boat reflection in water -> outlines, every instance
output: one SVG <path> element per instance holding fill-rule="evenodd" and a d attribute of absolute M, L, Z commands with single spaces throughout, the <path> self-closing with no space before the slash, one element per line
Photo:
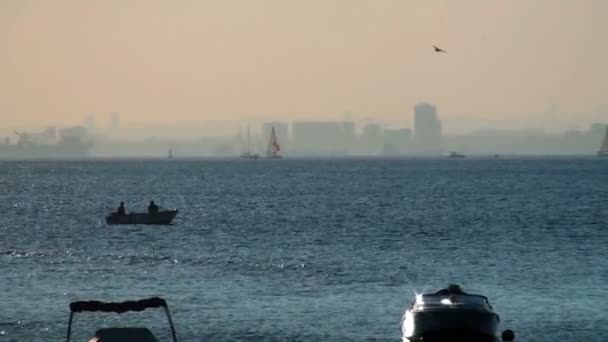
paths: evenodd
<path fill-rule="evenodd" d="M 403 342 L 426 341 L 496 341 L 496 335 L 499 321 L 499 317 L 493 310 L 486 297 L 479 295 L 465 293 L 458 285 L 450 285 L 446 288 L 431 294 L 417 294 L 415 300 L 405 313 L 402 324 Z M 512 341 L 514 337 L 513 331 L 507 330 L 502 335 L 504 341 Z"/>

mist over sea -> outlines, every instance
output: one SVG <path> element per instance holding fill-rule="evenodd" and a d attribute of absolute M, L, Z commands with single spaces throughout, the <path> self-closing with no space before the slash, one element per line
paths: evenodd
<path fill-rule="evenodd" d="M 591 158 L 467 159 L 457 160 L 344 159 L 226 160 L 96 160 L 76 162 L 0 162 L 0 341 L 65 341 L 70 301 L 91 299 L 120 301 L 160 296 L 168 300 L 180 341 L 400 341 L 402 315 L 417 291 L 434 291 L 452 282 L 471 292 L 486 295 L 501 318 L 500 329 L 514 329 L 518 341 L 608 341 L 608 160 Z M 144 211 L 151 199 L 164 208 L 179 208 L 180 212 L 170 227 L 106 226 L 104 216 L 125 200 L 127 211 Z M 116 315 L 78 314 L 74 322 L 73 341 L 87 341 L 97 328 L 117 322 Z M 122 322 L 150 326 L 159 337 L 168 337 L 169 330 L 160 311 L 121 315 Z"/>

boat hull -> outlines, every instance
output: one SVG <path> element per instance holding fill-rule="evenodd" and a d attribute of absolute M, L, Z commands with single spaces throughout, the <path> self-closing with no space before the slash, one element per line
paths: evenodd
<path fill-rule="evenodd" d="M 463 158 L 467 157 L 465 155 L 454 152 L 451 152 L 449 156 L 449 158 Z"/>
<path fill-rule="evenodd" d="M 177 210 L 168 210 L 166 211 L 162 211 L 155 213 L 131 213 L 124 215 L 119 215 L 115 213 L 110 215 L 106 216 L 106 223 L 110 225 L 166 225 L 170 224 L 179 211 Z"/>
<path fill-rule="evenodd" d="M 241 154 L 240 157 L 242 159 L 253 159 L 255 160 L 259 158 L 259 155 L 255 154 L 245 153 L 243 154 Z"/>
<path fill-rule="evenodd" d="M 498 315 L 492 312 L 487 312 L 471 310 L 447 309 L 443 310 L 415 311 L 411 312 L 407 315 L 404 325 L 410 330 L 406 332 L 406 336 L 409 341 L 432 341 L 436 340 L 441 341 L 447 338 L 454 341 L 454 338 L 478 341 L 494 341 L 496 337 L 499 320 Z"/>

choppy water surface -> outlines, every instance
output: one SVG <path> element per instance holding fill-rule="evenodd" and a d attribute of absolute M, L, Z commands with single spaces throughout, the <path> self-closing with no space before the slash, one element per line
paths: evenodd
<path fill-rule="evenodd" d="M 59 341 L 64 339 L 70 301 L 83 299 L 124 300 L 160 295 L 169 300 L 180 341 L 400 341 L 400 319 L 415 290 L 435 290 L 453 281 L 468 290 L 487 295 L 502 318 L 500 327 L 514 329 L 520 341 L 608 341 L 608 160 L 582 159 L 530 160 L 408 160 L 154 161 L 0 162 L 0 341 Z M 144 210 L 150 198 L 165 207 L 178 207 L 181 211 L 171 227 L 109 227 L 103 221 L 104 214 L 124 199 L 128 210 Z M 75 320 L 75 341 L 86 341 L 96 328 L 113 322 L 114 316 L 81 314 Z M 147 314 L 127 314 L 123 320 L 152 326 L 159 335 L 168 335 L 160 311 Z"/>

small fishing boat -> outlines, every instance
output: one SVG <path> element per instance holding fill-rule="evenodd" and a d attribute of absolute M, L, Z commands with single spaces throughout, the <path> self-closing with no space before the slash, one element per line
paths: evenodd
<path fill-rule="evenodd" d="M 272 128 L 270 137 L 267 149 L 265 158 L 270 159 L 282 159 L 281 150 L 276 134 L 274 126 Z"/>
<path fill-rule="evenodd" d="M 115 212 L 110 214 L 111 215 L 106 216 L 106 223 L 110 225 L 169 225 L 179 211 L 177 210 L 165 210 L 156 212 L 148 213 L 136 213 L 120 214 Z"/>
<path fill-rule="evenodd" d="M 172 320 L 168 306 L 164 299 L 157 297 L 135 301 L 115 302 L 85 301 L 78 301 L 70 303 L 70 312 L 67 333 L 67 342 L 70 342 L 73 319 L 75 313 L 90 312 L 99 312 L 120 314 L 134 311 L 139 312 L 147 309 L 156 308 L 163 308 L 168 321 L 172 337 L 172 342 L 177 342 L 176 332 Z M 117 342 L 134 341 L 143 342 L 158 342 L 159 340 L 148 328 L 142 327 L 112 327 L 99 329 L 94 333 L 94 337 L 89 341 L 112 342 Z"/>
<path fill-rule="evenodd" d="M 598 156 L 601 157 L 608 157 L 608 127 L 606 127 L 606 131 L 599 151 L 597 153 Z"/>

